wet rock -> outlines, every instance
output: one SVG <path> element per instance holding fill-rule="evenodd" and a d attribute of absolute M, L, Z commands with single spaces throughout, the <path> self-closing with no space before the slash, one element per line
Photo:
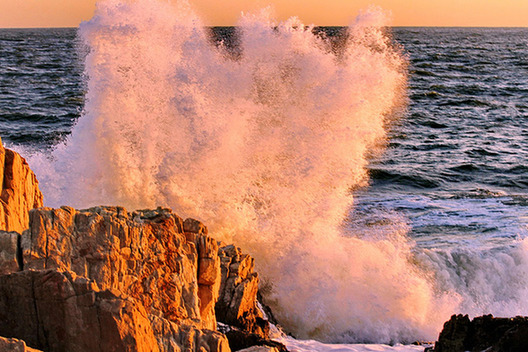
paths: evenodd
<path fill-rule="evenodd" d="M 466 315 L 453 315 L 450 320 L 445 323 L 434 348 L 435 352 L 459 352 L 469 351 L 474 352 L 478 351 L 497 352 L 515 352 L 528 351 L 528 317 L 502 318 L 496 318 L 491 315 L 477 317 L 472 320 Z"/>
<path fill-rule="evenodd" d="M 229 340 L 229 345 L 232 351 L 238 351 L 246 349 L 253 347 L 262 347 L 267 346 L 275 349 L 279 352 L 289 352 L 284 345 L 278 342 L 267 339 L 255 334 L 235 328 L 231 328 L 230 330 L 226 332 L 227 339 Z"/>

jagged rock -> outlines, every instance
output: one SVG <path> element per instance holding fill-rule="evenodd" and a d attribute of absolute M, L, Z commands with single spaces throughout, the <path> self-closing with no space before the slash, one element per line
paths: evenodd
<path fill-rule="evenodd" d="M 477 317 L 472 320 L 466 315 L 453 315 L 450 320 L 445 323 L 443 328 L 436 343 L 433 351 L 438 352 L 459 352 L 469 351 L 474 352 L 478 351 L 497 352 L 521 352 L 528 351 L 528 317 L 502 318 L 496 318 L 491 315 Z"/>
<path fill-rule="evenodd" d="M 216 322 L 214 307 L 220 282 L 218 265 L 206 266 L 203 261 L 219 262 L 216 241 L 202 234 L 196 234 L 194 241 L 188 241 L 183 231 L 183 220 L 168 209 L 147 210 L 128 213 L 123 207 L 97 207 L 85 210 L 78 210 L 68 207 L 57 209 L 45 208 L 35 209 L 30 212 L 30 228 L 22 237 L 24 268 L 37 270 L 48 269 L 70 270 L 81 276 L 92 279 L 103 289 L 112 289 L 127 293 L 142 303 L 149 314 L 158 315 L 168 320 L 189 324 L 199 328 L 216 329 Z"/>
<path fill-rule="evenodd" d="M 28 228 L 29 219 L 28 214 L 29 210 L 43 205 L 43 196 L 38 186 L 38 182 L 34 174 L 30 169 L 25 159 L 15 152 L 4 148 L 0 140 L 0 184 L 2 188 L 0 195 L 0 230 L 9 231 L 14 231 L 21 233 Z"/>
<path fill-rule="evenodd" d="M 217 241 L 207 235 L 207 227 L 195 219 L 182 220 L 169 209 L 141 210 L 130 213 L 121 207 L 96 207 L 84 210 L 62 207 L 58 209 L 42 208 L 42 196 L 35 176 L 21 156 L 3 147 L 0 140 L 0 272 L 0 334 L 9 338 L 0 340 L 0 351 L 14 345 L 17 351 L 34 351 L 25 344 L 50 352 L 61 351 L 149 351 L 230 352 L 227 336 L 216 331 L 217 321 L 216 307 L 220 307 L 223 321 L 243 329 L 230 335 L 243 346 L 266 345 L 276 348 L 268 339 L 269 325 L 257 307 L 258 276 L 254 271 L 253 259 L 235 246 L 219 247 Z"/>
<path fill-rule="evenodd" d="M 226 334 L 230 347 L 232 351 L 238 351 L 256 346 L 266 346 L 274 348 L 280 352 L 289 352 L 284 345 L 278 342 L 263 338 L 257 334 L 249 333 L 236 328 L 231 328 Z"/>
<path fill-rule="evenodd" d="M 215 305 L 218 299 L 221 281 L 220 270 L 220 260 L 218 254 L 218 246 L 216 240 L 205 236 L 200 236 L 198 239 L 198 251 L 199 255 L 198 262 L 198 296 L 200 300 L 200 310 L 202 318 L 205 321 L 212 322 L 213 325 L 208 326 L 209 329 L 216 329 L 216 322 Z"/>
<path fill-rule="evenodd" d="M 257 306 L 257 297 L 259 280 L 258 275 L 254 270 L 254 261 L 251 256 L 242 253 L 241 249 L 233 245 L 230 245 L 220 248 L 219 253 L 221 265 L 221 279 L 220 296 L 216 305 L 216 312 L 218 320 L 223 323 L 240 328 L 248 332 L 256 334 L 265 339 L 269 338 L 269 325 L 268 321 L 264 319 L 262 313 Z"/>
<path fill-rule="evenodd" d="M 43 352 L 32 348 L 27 346 L 23 340 L 16 339 L 12 338 L 8 338 L 0 337 L 0 351 L 5 352 Z"/>
<path fill-rule="evenodd" d="M 199 221 L 194 219 L 188 218 L 183 222 L 183 226 L 184 232 L 188 233 L 201 234 L 208 234 L 208 232 L 207 228 L 204 224 Z"/>
<path fill-rule="evenodd" d="M 8 274 L 14 272 L 21 270 L 20 264 L 21 266 L 19 255 L 20 255 L 19 248 L 19 243 L 20 235 L 15 232 L 8 232 L 0 231 L 0 275 Z"/>
<path fill-rule="evenodd" d="M 253 259 L 235 246 L 225 246 L 219 250 L 217 241 L 205 235 L 206 228 L 196 220 L 188 219 L 184 221 L 168 209 L 144 210 L 131 213 L 120 207 L 97 207 L 84 210 L 63 207 L 58 209 L 44 208 L 35 209 L 30 212 L 30 229 L 24 232 L 21 238 L 24 269 L 38 270 L 53 269 L 72 272 L 92 280 L 103 290 L 114 290 L 126 293 L 144 306 L 147 314 L 195 329 L 216 330 L 217 317 L 227 324 L 234 325 L 267 340 L 270 328 L 257 306 L 258 276 L 254 271 Z M 169 350 L 177 350 L 170 344 L 181 345 L 163 337 L 163 331 L 170 331 L 170 339 L 174 336 L 176 328 L 160 325 L 158 320 L 154 329 L 158 342 Z M 193 335 L 208 336 L 194 331 Z M 198 341 L 188 346 L 199 346 Z"/>

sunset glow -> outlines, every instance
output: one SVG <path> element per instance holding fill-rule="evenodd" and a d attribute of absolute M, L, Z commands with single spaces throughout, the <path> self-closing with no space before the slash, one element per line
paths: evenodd
<path fill-rule="evenodd" d="M 273 0 L 233 0 L 222 2 L 207 0 L 194 0 L 190 2 L 205 19 L 208 25 L 235 25 L 241 12 L 253 11 L 271 5 L 280 20 L 297 15 L 305 24 L 328 25 L 347 25 L 360 11 L 372 5 L 381 7 L 391 12 L 394 26 L 468 26 L 501 27 L 528 27 L 528 1 L 522 0 L 381 0 L 374 1 L 368 0 L 345 1 L 341 0 L 324 1 L 308 0 L 291 0 L 287 1 Z M 22 0 L 18 1 L 1 1 L 0 6 L 0 28 L 11 27 L 76 27 L 81 22 L 91 18 L 95 9 L 95 0 L 78 1 L 66 0 Z"/>

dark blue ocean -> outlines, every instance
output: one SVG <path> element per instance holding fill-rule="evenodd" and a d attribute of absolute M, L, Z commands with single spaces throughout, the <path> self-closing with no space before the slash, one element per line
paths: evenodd
<path fill-rule="evenodd" d="M 528 231 L 528 29 L 484 28 L 395 28 L 394 38 L 402 44 L 409 59 L 408 110 L 391 126 L 386 152 L 373 158 L 370 165 L 371 187 L 362 192 L 358 212 L 365 215 L 372 222 L 383 223 L 384 214 L 391 212 L 402 214 L 409 222 L 413 236 L 419 244 L 427 247 L 456 246 L 466 243 L 479 246 L 507 245 L 510 239 L 526 237 Z"/>
<path fill-rule="evenodd" d="M 502 28 L 393 28 L 393 39 L 402 46 L 409 62 L 408 103 L 406 111 L 389 126 L 389 137 L 383 155 L 372 155 L 369 169 L 371 186 L 358 192 L 358 205 L 353 220 L 368 226 L 381 226 L 388 220 L 383 214 L 398 213 L 408 219 L 414 238 L 424 246 L 449 245 L 463 240 L 480 244 L 507 243 L 508 239 L 527 236 L 528 230 L 528 29 Z M 84 94 L 82 51 L 76 38 L 77 29 L 1 29 L 0 34 L 0 135 L 6 145 L 22 145 L 41 149 L 51 147 L 64 139 L 83 110 Z M 230 29 L 216 29 L 217 36 L 230 38 Z M 340 29 L 328 29 L 332 35 Z"/>
<path fill-rule="evenodd" d="M 524 240 L 528 234 L 528 28 L 393 28 L 389 31 L 393 44 L 407 61 L 406 103 L 387 124 L 387 138 L 369 156 L 368 185 L 354 190 L 354 205 L 346 220 L 348 231 L 359 238 L 374 238 L 388 236 L 397 228 L 404 227 L 414 255 L 409 260 L 430 273 L 437 291 L 456 293 L 469 313 L 482 314 L 491 310 L 496 314 L 511 315 L 528 313 L 520 310 L 528 300 L 528 244 Z M 0 29 L 0 135 L 4 144 L 31 154 L 51 150 L 67 138 L 84 110 L 88 78 L 84 73 L 84 60 L 87 50 L 77 37 L 77 29 Z M 230 28 L 214 28 L 211 35 L 212 45 L 223 40 L 234 61 L 241 54 L 237 48 L 237 39 Z M 340 28 L 316 29 L 332 38 L 337 53 L 345 36 Z M 364 341 L 375 342 L 369 336 Z"/>

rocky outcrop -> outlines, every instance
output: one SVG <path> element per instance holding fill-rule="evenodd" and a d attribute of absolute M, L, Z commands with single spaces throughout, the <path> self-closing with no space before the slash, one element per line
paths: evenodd
<path fill-rule="evenodd" d="M 201 328 L 215 329 L 216 325 L 214 306 L 198 298 L 198 286 L 201 276 L 198 270 L 200 251 L 210 254 L 217 250 L 216 243 L 204 235 L 196 234 L 196 241 L 202 245 L 187 240 L 183 230 L 183 220 L 167 209 L 148 210 L 129 213 L 122 207 L 98 207 L 79 211 L 65 206 L 59 209 L 43 208 L 32 210 L 30 214 L 30 230 L 26 231 L 22 237 L 23 264 L 25 269 L 42 270 L 46 269 L 69 270 L 79 275 L 94 280 L 102 290 L 110 289 L 126 293 L 143 304 L 148 313 L 176 322 L 189 324 Z M 207 246 L 214 246 L 211 250 Z"/>
<path fill-rule="evenodd" d="M 230 350 L 226 335 L 216 331 L 217 319 L 240 328 L 247 335 L 244 344 L 236 345 L 238 349 L 256 345 L 267 345 L 268 325 L 257 307 L 258 276 L 254 271 L 253 259 L 234 246 L 219 247 L 218 242 L 207 234 L 207 228 L 197 220 L 188 219 L 184 221 L 169 209 L 143 210 L 130 213 L 121 207 L 96 207 L 83 210 L 64 207 L 58 209 L 42 208 L 30 210 L 29 228 L 21 236 L 13 232 L 0 232 L 0 274 L 0 309 L 0 336 L 21 338 L 30 346 L 48 351 L 98 351 L 97 346 L 114 346 L 114 351 L 145 350 L 176 351 L 200 351 L 223 352 Z M 218 314 L 216 306 L 221 308 L 223 314 Z M 232 335 L 234 339 L 239 340 L 241 335 Z"/>
<path fill-rule="evenodd" d="M 466 315 L 453 315 L 450 320 L 446 322 L 432 351 L 437 352 L 462 352 L 466 351 L 477 352 L 483 351 L 492 352 L 521 352 L 528 351 L 528 317 L 502 318 L 496 318 L 491 315 L 477 317 L 472 320 Z"/>
<path fill-rule="evenodd" d="M 269 337 L 269 325 L 268 321 L 264 319 L 263 314 L 257 306 L 257 298 L 259 279 L 258 275 L 254 270 L 254 259 L 247 254 L 243 254 L 240 248 L 233 245 L 230 245 L 220 248 L 219 254 L 221 265 L 221 283 L 220 296 L 216 306 L 217 314 L 219 321 L 229 325 L 237 327 L 244 331 L 255 334 L 266 339 Z"/>
<path fill-rule="evenodd" d="M 269 326 L 257 306 L 258 278 L 252 258 L 233 245 L 219 245 L 201 222 L 193 219 L 183 219 L 164 208 L 129 212 L 121 207 L 97 207 L 79 210 L 66 206 L 56 209 L 42 207 L 42 197 L 36 179 L 24 159 L 15 153 L 2 147 L 0 142 L 0 176 L 3 186 L 0 198 L 0 335 L 6 338 L 0 342 L 22 351 L 29 350 L 28 346 L 46 351 L 171 351 L 229 352 L 232 344 L 234 350 L 254 346 L 279 346 L 268 340 Z M 234 340 L 229 342 L 224 333 L 217 331 L 217 321 L 233 326 L 228 334 Z"/>
<path fill-rule="evenodd" d="M 225 352 L 229 350 L 225 336 L 212 331 L 195 329 L 191 327 L 183 328 L 172 322 L 148 314 L 142 305 L 132 298 L 114 290 L 100 290 L 94 282 L 78 276 L 70 271 L 44 270 L 40 271 L 24 271 L 0 277 L 0 335 L 17 337 L 24 340 L 27 344 L 48 351 L 180 351 L 180 348 L 190 351 L 198 351 Z M 165 329 L 172 325 L 172 329 Z"/>
<path fill-rule="evenodd" d="M 28 228 L 29 219 L 28 214 L 28 210 L 43 206 L 43 196 L 38 186 L 38 182 L 34 174 L 30 169 L 25 159 L 15 152 L 4 148 L 0 140 L 0 184 L 3 186 L 0 194 L 0 230 L 21 232 Z"/>
<path fill-rule="evenodd" d="M 14 336 L 23 340 L 29 345 L 48 351 L 105 351 L 107 346 L 116 351 L 147 351 L 146 346 L 156 346 L 146 313 L 142 307 L 110 290 L 101 291 L 93 281 L 78 277 L 72 272 L 60 272 L 53 270 L 44 271 L 24 271 L 0 277 L 0 336 Z"/>

